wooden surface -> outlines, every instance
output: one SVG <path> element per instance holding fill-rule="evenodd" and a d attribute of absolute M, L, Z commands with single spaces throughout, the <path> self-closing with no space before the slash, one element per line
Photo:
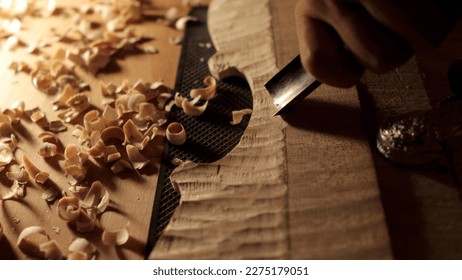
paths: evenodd
<path fill-rule="evenodd" d="M 280 135 L 271 131 L 273 139 L 268 139 L 269 127 L 268 97 L 262 89 L 262 83 L 292 58 L 297 51 L 292 12 L 294 1 L 221 1 L 212 2 L 209 27 L 219 52 L 210 64 L 215 73 L 226 75 L 240 73 L 247 78 L 254 92 L 254 113 L 242 141 L 227 157 L 209 166 L 188 164 L 176 170 L 172 179 L 183 194 L 181 204 L 150 258 L 223 258 L 368 259 L 394 258 L 401 259 L 458 259 L 462 258 L 461 217 L 462 207 L 457 179 L 461 167 L 443 160 L 443 165 L 456 173 L 434 169 L 412 169 L 395 166 L 383 158 L 375 149 L 375 139 L 378 127 L 389 118 L 417 110 L 429 110 L 443 100 L 449 93 L 445 71 L 452 60 L 461 56 L 461 27 L 456 28 L 438 50 L 417 55 L 420 70 L 415 60 L 387 75 L 366 75 L 357 89 L 340 90 L 322 86 L 283 120 L 280 130 L 284 135 L 281 142 Z M 253 156 L 249 146 L 265 157 L 254 156 L 251 167 L 245 163 Z M 265 180 L 244 176 L 249 170 Z M 275 189 L 284 196 L 266 198 Z M 281 143 L 285 149 L 282 162 L 280 150 Z M 455 158 L 460 157 L 460 151 L 452 151 Z M 262 172 L 260 168 L 271 173 L 271 177 Z M 280 120 L 272 118 L 275 126 Z M 280 221 L 281 213 L 287 217 Z M 267 51 L 274 51 L 269 57 Z M 284 171 L 281 179 L 281 167 Z"/>
<path fill-rule="evenodd" d="M 0 222 L 3 226 L 4 236 L 0 241 L 0 259 L 26 259 L 30 258 L 18 249 L 16 244 L 19 233 L 26 227 L 39 225 L 43 227 L 51 239 L 55 239 L 65 254 L 71 241 L 78 237 L 88 238 L 98 249 L 97 259 L 144 259 L 145 250 L 156 187 L 159 158 L 152 158 L 150 167 L 139 174 L 135 172 L 116 176 L 106 167 L 93 162 L 88 164 L 89 174 L 88 181 L 100 179 L 109 191 L 111 202 L 108 210 L 99 217 L 99 227 L 106 229 L 119 229 L 129 222 L 131 237 L 128 243 L 119 247 L 108 247 L 101 243 L 101 229 L 85 234 L 78 233 L 64 221 L 58 218 L 56 204 L 49 204 L 40 198 L 44 187 L 31 182 L 27 188 L 25 198 L 11 201 L 0 201 Z M 169 27 L 153 18 L 149 18 L 138 24 L 132 24 L 138 34 L 149 39 L 144 43 L 157 46 L 159 54 L 127 54 L 115 60 L 118 67 L 112 67 L 94 76 L 83 71 L 79 72 L 92 89 L 89 93 L 91 105 L 102 110 L 101 97 L 98 87 L 98 81 L 112 82 L 119 85 L 126 78 L 131 84 L 140 79 L 150 82 L 163 81 L 171 88 L 174 84 L 181 46 L 169 44 L 170 36 L 181 36 L 182 32 Z M 52 109 L 51 98 L 35 89 L 29 76 L 23 73 L 14 74 L 8 67 L 11 62 L 24 60 L 31 63 L 37 60 L 37 56 L 27 54 L 22 47 L 10 52 L 0 51 L 0 89 L 0 108 L 4 109 L 10 107 L 17 100 L 25 101 L 27 110 L 39 106 L 46 114 L 49 120 L 57 119 L 56 113 Z M 35 124 L 22 120 L 17 130 L 19 149 L 16 154 L 27 154 L 39 168 L 50 173 L 50 184 L 61 190 L 66 190 L 70 186 L 56 162 L 43 160 L 37 153 L 38 141 L 37 136 L 42 130 Z M 40 18 L 28 17 L 23 20 L 23 30 L 18 36 L 26 42 L 32 42 L 38 38 L 46 39 L 50 35 L 50 26 L 63 31 L 72 26 L 72 18 L 61 15 L 48 18 Z M 166 9 L 174 5 L 178 6 L 182 13 L 186 12 L 180 1 L 154 1 L 155 13 L 162 15 Z M 68 131 L 58 134 L 63 145 L 78 142 L 71 134 L 73 125 L 68 125 Z M 12 183 L 1 172 L 0 192 L 7 191 Z M 54 43 L 44 50 L 50 52 L 58 46 Z M 58 1 L 58 5 L 74 5 L 68 1 Z M 67 9 L 69 6 L 59 6 Z M 79 1 L 79 5 L 84 3 Z"/>
<path fill-rule="evenodd" d="M 214 0 L 210 9 L 210 30 L 218 52 L 211 64 L 214 73 L 235 74 L 239 70 L 248 80 L 254 95 L 254 111 L 249 126 L 240 143 L 227 157 L 209 165 L 186 164 L 175 171 L 172 178 L 182 194 L 181 204 L 150 256 L 154 259 L 189 258 L 228 259 L 264 258 L 277 259 L 462 259 L 462 204 L 460 200 L 460 187 L 457 182 L 462 166 L 443 160 L 442 164 L 455 171 L 408 169 L 395 167 L 375 151 L 375 133 L 380 124 L 388 118 L 419 109 L 432 109 L 449 94 L 445 71 L 455 57 L 462 57 L 462 25 L 457 28 L 436 52 L 418 54 L 417 61 L 426 78 L 422 80 L 415 61 L 392 73 L 383 76 L 367 75 L 357 89 L 340 90 L 322 86 L 284 119 L 271 116 L 271 104 L 263 83 L 298 52 L 292 14 L 294 1 L 263 0 Z M 41 225 L 65 252 L 70 242 L 77 237 L 86 237 L 98 247 L 98 259 L 139 259 L 143 257 L 157 178 L 154 159 L 152 173 L 133 176 L 113 176 L 108 169 L 97 167 L 91 173 L 93 178 L 101 178 L 111 192 L 111 208 L 99 220 L 105 228 L 117 228 L 129 221 L 132 238 L 128 244 L 118 248 L 105 247 L 99 240 L 101 231 L 91 234 L 78 234 L 56 216 L 56 204 L 49 205 L 40 198 L 43 188 L 31 183 L 23 200 L 0 202 L 0 220 L 5 235 L 0 241 L 0 259 L 28 259 L 16 246 L 19 231 L 28 226 Z M 149 81 L 163 80 L 173 87 L 180 48 L 169 44 L 168 37 L 182 34 L 152 19 L 135 25 L 137 32 L 155 40 L 149 41 L 159 49 L 159 55 L 128 55 L 117 60 L 118 69 L 97 76 L 83 75 L 95 89 L 99 79 L 119 83 L 126 78 L 133 82 L 140 78 Z M 32 61 L 37 58 L 21 49 L 13 52 L 0 52 L 0 108 L 6 108 L 19 99 L 25 100 L 28 108 L 39 106 L 45 110 L 49 119 L 56 119 L 49 99 L 33 87 L 29 77 L 23 74 L 14 75 L 7 67 L 14 60 Z M 24 120 L 18 133 L 20 153 L 27 153 L 40 168 L 51 173 L 51 183 L 64 191 L 68 185 L 61 172 L 36 154 L 37 143 L 36 136 L 42 129 Z M 21 37 L 27 41 L 46 36 L 50 25 L 65 29 L 71 22 L 62 17 L 45 19 L 27 18 Z M 153 4 L 161 12 L 172 5 L 181 6 L 181 1 L 157 1 Z M 63 144 L 75 142 L 69 131 L 60 134 Z M 92 104 L 101 109 L 99 93 L 91 91 Z M 5 191 L 12 184 L 1 175 L 0 192 Z M 453 151 L 456 162 L 460 162 L 460 151 Z M 58 227 L 61 232 L 55 233 L 53 227 Z"/>
<path fill-rule="evenodd" d="M 273 110 L 270 98 L 263 86 L 264 82 L 297 53 L 292 14 L 294 1 L 235 1 L 217 0 L 212 2 L 209 11 L 209 29 L 218 53 L 209 62 L 213 73 L 217 76 L 240 73 L 246 77 L 253 91 L 254 101 L 254 112 L 241 141 L 232 152 L 217 162 L 207 165 L 185 164 L 175 170 L 171 178 L 182 194 L 181 203 L 152 253 L 150 258 L 217 258 L 250 259 L 254 258 L 295 259 L 385 259 L 392 257 L 374 167 L 366 134 L 361 128 L 359 101 L 355 89 L 341 90 L 323 86 L 284 120 L 279 117 L 272 117 Z"/>

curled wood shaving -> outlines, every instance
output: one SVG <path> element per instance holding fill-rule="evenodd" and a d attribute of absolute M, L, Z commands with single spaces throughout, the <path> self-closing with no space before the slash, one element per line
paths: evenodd
<path fill-rule="evenodd" d="M 138 148 L 137 148 L 134 146 L 129 144 L 127 145 L 126 146 L 126 151 L 129 159 L 131 163 L 135 169 L 141 169 L 148 165 L 150 161 L 139 152 Z"/>
<path fill-rule="evenodd" d="M 66 221 L 76 221 L 80 214 L 80 207 L 78 198 L 74 197 L 62 197 L 58 202 L 57 208 L 58 210 L 58 214 L 60 218 Z"/>
<path fill-rule="evenodd" d="M 19 184 L 25 184 L 28 182 L 29 176 L 24 167 L 25 166 L 19 166 L 15 170 L 13 166 L 10 171 L 6 173 L 7 178 L 12 181 L 18 181 Z"/>
<path fill-rule="evenodd" d="M 5 120 L 1 122 L 0 123 L 0 137 L 1 139 L 6 138 L 10 138 L 11 135 L 14 134 L 14 129 L 10 121 Z M 9 120 L 9 118 L 7 119 Z"/>
<path fill-rule="evenodd" d="M 83 93 L 79 93 L 81 94 L 76 94 L 74 95 L 66 101 L 66 104 L 72 108 L 75 112 L 79 113 L 85 111 L 90 105 L 89 99 L 87 95 Z"/>
<path fill-rule="evenodd" d="M 125 140 L 125 133 L 123 129 L 117 126 L 112 126 L 105 128 L 101 133 L 101 139 L 104 143 L 108 143 L 112 140 L 118 140 L 124 142 Z"/>
<path fill-rule="evenodd" d="M 104 158 L 106 163 L 113 162 L 121 158 L 121 154 L 118 151 L 116 146 L 114 145 L 109 145 L 104 148 Z"/>
<path fill-rule="evenodd" d="M 0 200 L 8 200 L 17 199 L 25 196 L 25 191 L 24 184 L 18 184 L 20 183 L 16 180 L 15 180 L 10 190 L 3 194 Z"/>
<path fill-rule="evenodd" d="M 104 119 L 101 116 L 100 112 L 97 110 L 91 110 L 84 115 L 84 128 L 89 132 L 97 131 L 101 132 L 102 130 L 106 128 L 106 123 Z"/>
<path fill-rule="evenodd" d="M 70 253 L 68 256 L 68 259 L 83 259 L 88 259 L 86 260 L 92 259 L 96 257 L 96 247 L 93 245 L 87 240 L 83 238 L 77 238 L 70 244 L 68 249 Z"/>
<path fill-rule="evenodd" d="M 130 237 L 128 229 L 128 223 L 125 228 L 118 230 L 111 231 L 109 230 L 104 230 L 102 234 L 102 242 L 107 246 L 119 246 L 123 245 L 128 241 Z"/>
<path fill-rule="evenodd" d="M 44 184 L 48 179 L 49 178 L 49 174 L 47 172 L 43 172 L 38 169 L 30 160 L 28 156 L 25 153 L 22 158 L 22 161 L 25 168 L 27 172 L 36 182 L 40 184 Z"/>
<path fill-rule="evenodd" d="M 193 16 L 184 16 L 179 18 L 178 18 L 175 23 L 175 27 L 177 30 L 184 31 L 188 22 L 194 22 L 198 21 L 198 18 Z"/>
<path fill-rule="evenodd" d="M 82 181 L 86 175 L 86 170 L 84 165 L 88 159 L 89 153 L 82 151 L 77 145 L 71 144 L 66 146 L 64 153 L 65 158 L 62 165 L 66 172 L 66 174 L 70 175 L 78 182 Z"/>
<path fill-rule="evenodd" d="M 244 109 L 240 110 L 232 111 L 232 119 L 231 123 L 232 125 L 236 125 L 240 123 L 245 115 L 249 115 L 253 113 L 252 109 Z"/>
<path fill-rule="evenodd" d="M 79 199 L 82 199 L 88 191 L 88 187 L 79 185 L 75 185 L 68 188 L 69 191 L 71 195 Z"/>
<path fill-rule="evenodd" d="M 134 93 L 130 95 L 129 95 L 128 99 L 127 104 L 128 109 L 132 111 L 139 112 L 139 108 L 140 104 L 146 101 L 146 97 L 144 94 L 138 93 Z"/>
<path fill-rule="evenodd" d="M 57 144 L 45 142 L 40 145 L 38 153 L 39 155 L 45 158 L 53 157 L 57 155 Z"/>
<path fill-rule="evenodd" d="M 106 148 L 104 141 L 99 138 L 98 139 L 95 144 L 93 141 L 89 141 L 92 143 L 89 152 L 90 155 L 95 158 L 100 158 L 104 156 L 104 152 Z M 100 135 L 100 133 L 95 133 L 97 132 L 91 134 L 94 136 L 95 135 Z M 90 137 L 93 138 L 95 137 Z"/>
<path fill-rule="evenodd" d="M 187 138 L 186 136 L 186 132 L 184 128 L 180 123 L 176 122 L 173 122 L 167 126 L 166 135 L 167 139 L 171 144 L 176 145 L 181 145 L 185 143 Z"/>
<path fill-rule="evenodd" d="M 174 100 L 175 104 L 178 108 L 182 108 L 182 104 L 185 99 L 186 101 L 186 98 L 182 97 L 178 91 L 175 95 Z"/>
<path fill-rule="evenodd" d="M 38 226 L 31 226 L 23 229 L 19 235 L 17 242 L 17 246 L 18 246 L 20 250 L 28 255 L 35 256 L 43 256 L 43 255 L 40 249 L 40 245 L 49 241 L 49 238 L 45 231 L 42 227 Z"/>
<path fill-rule="evenodd" d="M 0 142 L 0 167 L 6 166 L 7 165 L 12 161 L 14 157 L 13 152 L 10 146 L 4 143 Z"/>
<path fill-rule="evenodd" d="M 182 104 L 182 108 L 185 113 L 185 114 L 196 117 L 202 115 L 205 111 L 208 105 L 208 101 L 205 101 L 204 104 L 200 105 L 201 106 L 196 106 L 197 102 L 200 100 L 200 96 L 196 96 L 193 100 L 183 100 Z"/>
<path fill-rule="evenodd" d="M 67 128 L 64 123 L 60 120 L 49 121 L 48 127 L 45 127 L 45 129 L 47 129 L 52 132 L 62 132 L 67 130 Z"/>
<path fill-rule="evenodd" d="M 147 125 L 151 122 L 157 122 L 161 119 L 165 119 L 165 114 L 161 113 L 152 103 L 142 102 L 144 103 L 139 104 L 139 109 L 138 114 L 137 114 L 133 117 L 133 121 L 136 122 L 136 123 L 138 127 L 142 127 Z"/>
<path fill-rule="evenodd" d="M 169 100 L 171 100 L 172 96 L 172 94 L 167 92 L 166 92 L 159 94 L 157 97 L 157 106 L 159 110 L 164 110 L 165 107 Z"/>
<path fill-rule="evenodd" d="M 147 136 L 145 136 L 139 131 L 137 127 L 131 119 L 127 121 L 123 127 L 124 134 L 125 136 L 124 140 L 123 145 L 127 145 L 129 144 L 135 147 L 139 150 L 143 150 L 147 145 L 151 139 Z"/>
<path fill-rule="evenodd" d="M 100 214 L 104 212 L 109 203 L 109 193 L 100 181 L 93 182 L 84 199 L 80 202 L 80 206 L 85 209 L 92 209 L 96 210 L 96 214 Z"/>
<path fill-rule="evenodd" d="M 58 203 L 58 213 L 59 217 L 66 221 L 75 223 L 77 231 L 82 232 L 88 232 L 93 230 L 95 226 L 97 216 L 103 212 L 104 212 L 109 203 L 109 194 L 104 186 L 98 180 L 92 183 L 90 188 L 76 186 L 71 188 L 70 191 L 75 196 L 65 197 L 61 198 Z M 86 196 L 82 199 L 78 198 L 84 194 Z"/>
<path fill-rule="evenodd" d="M 22 115 L 21 111 L 13 109 L 6 109 L 4 110 L 3 110 L 2 114 L 10 119 L 9 122 L 13 123 L 11 124 L 15 124 L 19 123 L 21 115 Z"/>
<path fill-rule="evenodd" d="M 96 224 L 96 215 L 95 211 L 93 211 L 86 209 L 88 210 L 81 211 L 79 216 L 77 220 L 75 222 L 77 231 L 80 232 L 89 232 L 93 231 Z"/>
<path fill-rule="evenodd" d="M 120 119 L 118 114 L 116 110 L 112 107 L 108 105 L 107 104 L 102 114 L 102 117 L 107 127 L 110 126 L 116 126 L 120 125 L 123 121 Z"/>
<path fill-rule="evenodd" d="M 40 244 L 39 247 L 40 252 L 44 255 L 45 259 L 52 260 L 58 260 L 63 259 L 63 254 L 58 244 L 55 240 L 50 240 L 50 241 Z"/>
<path fill-rule="evenodd" d="M 59 142 L 58 136 L 55 133 L 51 132 L 50 132 L 46 131 L 48 132 L 43 132 L 38 135 L 38 137 L 43 143 L 47 143 L 58 144 Z"/>
<path fill-rule="evenodd" d="M 0 241 L 3 237 L 3 227 L 1 223 L 0 224 Z"/>
<path fill-rule="evenodd" d="M 134 169 L 132 165 L 127 161 L 122 159 L 120 159 L 114 163 L 110 168 L 111 170 L 114 174 L 118 174 L 125 170 L 132 170 Z"/>
<path fill-rule="evenodd" d="M 217 82 L 215 78 L 214 77 L 209 75 L 210 76 L 205 77 L 203 82 L 208 86 L 206 88 L 194 89 L 191 90 L 190 93 L 191 98 L 195 98 L 200 95 L 200 99 L 205 100 L 209 100 L 215 97 L 217 88 Z"/>

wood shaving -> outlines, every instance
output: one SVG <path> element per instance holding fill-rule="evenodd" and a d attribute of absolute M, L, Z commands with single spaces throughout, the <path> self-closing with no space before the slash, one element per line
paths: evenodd
<path fill-rule="evenodd" d="M 140 48 L 145 52 L 143 53 L 150 54 L 155 54 L 159 53 L 159 51 L 155 46 L 151 45 L 145 45 Z"/>
<path fill-rule="evenodd" d="M 40 184 L 44 184 L 48 179 L 50 175 L 46 172 L 41 171 L 32 163 L 27 155 L 23 155 L 22 160 L 24 167 L 27 172 L 35 181 L 36 182 Z"/>
<path fill-rule="evenodd" d="M 96 210 L 97 214 L 104 212 L 109 203 L 109 193 L 100 181 L 93 182 L 84 199 L 80 202 L 80 206 L 84 209 Z"/>
<path fill-rule="evenodd" d="M 180 45 L 182 43 L 183 39 L 182 37 L 174 36 L 170 37 L 169 38 L 169 43 L 172 45 Z"/>
<path fill-rule="evenodd" d="M 200 96 L 198 96 L 191 100 L 184 99 L 182 103 L 182 108 L 183 110 L 187 115 L 196 117 L 202 115 L 205 111 L 208 105 L 208 101 L 206 101 L 201 105 L 200 106 L 196 106 L 196 105 L 200 99 Z"/>
<path fill-rule="evenodd" d="M 0 224 L 0 241 L 3 237 L 3 227 L 1 223 Z"/>
<path fill-rule="evenodd" d="M 128 120 L 123 127 L 124 134 L 125 136 L 124 140 L 123 145 L 131 145 L 135 147 L 139 150 L 143 150 L 147 145 L 151 139 L 147 136 L 144 136 L 139 130 L 132 120 Z"/>
<path fill-rule="evenodd" d="M 198 18 L 193 16 L 185 16 L 178 18 L 175 23 L 175 28 L 180 31 L 184 31 L 189 21 L 190 22 L 197 22 L 198 20 Z"/>
<path fill-rule="evenodd" d="M 117 126 L 111 126 L 106 128 L 102 131 L 100 136 L 102 141 L 105 143 L 109 143 L 113 140 L 117 140 L 123 142 L 125 141 L 125 133 L 123 129 Z"/>
<path fill-rule="evenodd" d="M 40 145 L 38 153 L 39 155 L 45 158 L 53 157 L 57 155 L 57 144 L 45 142 Z"/>
<path fill-rule="evenodd" d="M 47 143 L 58 144 L 59 142 L 58 136 L 55 133 L 51 132 L 50 132 L 46 131 L 48 132 L 43 132 L 38 135 L 38 137 L 43 143 Z"/>
<path fill-rule="evenodd" d="M 170 89 L 161 81 L 152 83 L 139 80 L 132 85 L 126 79 L 118 86 L 111 83 L 99 82 L 99 87 L 103 100 L 104 110 L 99 109 L 99 104 L 91 104 L 90 94 L 94 89 L 79 77 L 95 73 L 107 67 L 116 54 L 126 51 L 142 51 L 152 54 L 160 52 L 154 45 L 140 45 L 142 39 L 129 24 L 143 21 L 143 8 L 148 5 L 145 1 L 128 0 L 120 1 L 96 1 L 77 9 L 59 8 L 55 0 L 40 1 L 3 1 L 0 7 L 0 14 L 8 13 L 8 18 L 0 18 L 0 38 L 6 51 L 20 48 L 38 58 L 36 62 L 13 61 L 8 68 L 15 73 L 24 73 L 29 76 L 35 89 L 49 97 L 59 119 L 50 121 L 40 108 L 25 110 L 25 102 L 19 101 L 0 113 L 0 170 L 14 183 L 1 199 L 16 199 L 25 196 L 25 188 L 30 176 L 39 184 L 44 184 L 49 179 L 49 173 L 41 171 L 41 165 L 35 165 L 27 155 L 22 156 L 22 165 L 15 165 L 15 150 L 18 144 L 14 128 L 25 116 L 46 131 L 37 135 L 41 143 L 38 153 L 43 157 L 60 156 L 62 145 L 57 133 L 65 131 L 69 125 L 73 125 L 72 135 L 78 138 L 78 144 L 71 144 L 64 147 L 64 159 L 59 162 L 72 187 L 65 191 L 48 187 L 40 196 L 49 203 L 59 199 L 57 206 L 58 217 L 72 224 L 78 232 L 88 232 L 95 228 L 98 216 L 105 210 L 109 203 L 109 193 L 99 181 L 87 182 L 85 164 L 89 159 L 103 158 L 110 168 L 116 174 L 125 170 L 142 169 L 151 162 L 142 152 L 155 137 L 163 134 L 162 126 L 167 123 L 168 112 L 174 103 Z M 22 17 L 49 17 L 54 15 L 72 16 L 73 26 L 66 30 L 52 28 L 50 35 L 33 42 L 21 42 Z M 50 241 L 44 230 L 38 227 L 25 233 L 24 240 L 42 238 L 41 242 L 36 243 L 32 254 L 49 259 L 60 259 L 65 258 L 56 241 Z M 119 246 L 127 242 L 129 237 L 127 228 L 115 231 L 103 231 L 103 244 Z M 198 20 L 192 17 L 181 17 L 178 8 L 172 8 L 164 17 L 170 26 L 183 30 L 189 20 Z M 87 241 L 87 249 L 69 248 L 67 259 L 92 259 L 96 257 L 96 248 Z M 51 54 L 44 48 L 51 46 L 51 42 L 59 42 L 60 46 Z M 182 37 L 171 37 L 171 44 L 181 44 Z M 126 152 L 120 152 L 124 144 Z M 196 105 L 197 101 L 192 100 L 192 105 Z M 91 183 L 90 187 L 81 185 Z"/>
<path fill-rule="evenodd" d="M 117 147 L 114 145 L 104 146 L 104 158 L 106 163 L 108 163 L 113 162 L 118 160 L 122 157 L 120 153 L 119 151 L 118 153 Z"/>
<path fill-rule="evenodd" d="M 69 245 L 68 249 L 70 253 L 68 256 L 68 259 L 84 259 L 88 260 L 93 259 L 96 255 L 96 247 L 90 243 L 87 239 L 81 238 L 77 238 Z"/>
<path fill-rule="evenodd" d="M 61 163 L 66 172 L 66 175 L 70 175 L 76 182 L 80 182 L 85 178 L 86 174 L 86 169 L 84 166 L 89 157 L 88 153 L 83 151 L 79 146 L 72 144 L 68 144 L 65 149 L 64 154 L 65 160 Z"/>
<path fill-rule="evenodd" d="M 58 244 L 55 240 L 50 240 L 50 241 L 40 244 L 39 247 L 40 252 L 42 253 L 45 259 L 52 260 L 58 260 L 63 259 L 63 254 Z"/>
<path fill-rule="evenodd" d="M 231 123 L 232 125 L 236 125 L 240 124 L 242 120 L 245 115 L 249 115 L 252 114 L 253 110 L 251 109 L 241 109 L 243 110 L 238 110 L 232 111 L 232 119 Z"/>
<path fill-rule="evenodd" d="M 29 174 L 28 174 L 23 166 L 18 167 L 14 166 L 15 167 L 11 167 L 10 171 L 6 173 L 7 178 L 12 181 L 18 181 L 19 184 L 25 184 L 28 182 L 29 178 Z"/>
<path fill-rule="evenodd" d="M 58 214 L 60 218 L 66 221 L 73 221 L 77 220 L 80 214 L 80 207 L 78 198 L 74 197 L 62 197 L 58 202 L 57 208 L 58 210 Z"/>
<path fill-rule="evenodd" d="M 110 167 L 111 171 L 115 174 L 118 174 L 124 171 L 125 170 L 132 170 L 134 169 L 132 165 L 127 161 L 122 159 L 121 159 L 117 161 Z"/>
<path fill-rule="evenodd" d="M 12 200 L 24 197 L 25 195 L 25 189 L 24 184 L 18 184 L 20 183 L 16 180 L 15 180 L 9 191 L 5 192 L 0 199 L 1 200 Z"/>
<path fill-rule="evenodd" d="M 217 89 L 217 83 L 216 79 L 212 76 L 210 76 L 210 75 L 205 77 L 203 81 L 207 86 L 206 88 L 194 89 L 193 88 L 190 92 L 190 96 L 191 98 L 195 98 L 199 95 L 201 100 L 209 100 L 215 97 Z"/>
<path fill-rule="evenodd" d="M 129 240 L 130 236 L 128 229 L 128 223 L 125 228 L 118 230 L 112 230 L 114 231 L 109 230 L 105 230 L 103 231 L 101 241 L 107 246 L 120 246 L 125 244 Z"/>
<path fill-rule="evenodd" d="M 84 115 L 84 120 L 83 118 L 84 123 L 84 127 L 87 132 L 91 133 L 94 131 L 98 131 L 100 132 L 106 128 L 106 124 L 105 120 L 101 117 L 101 113 L 97 110 L 91 110 Z"/>
<path fill-rule="evenodd" d="M 172 122 L 174 123 L 169 124 L 166 131 L 166 137 L 169 142 L 174 145 L 181 145 L 185 143 L 187 138 L 186 136 L 186 132 L 184 128 L 181 124 L 177 122 Z"/>
<path fill-rule="evenodd" d="M 141 169 L 148 165 L 150 162 L 150 160 L 143 156 L 135 146 L 129 144 L 127 145 L 126 146 L 126 151 L 129 159 L 131 163 L 135 169 Z"/>
<path fill-rule="evenodd" d="M 43 257 L 43 253 L 40 249 L 40 245 L 49 242 L 49 238 L 45 231 L 42 227 L 38 226 L 31 226 L 23 229 L 19 235 L 17 242 L 17 245 L 21 251 L 28 255 L 33 256 L 38 256 Z"/>
<path fill-rule="evenodd" d="M 7 165 L 13 160 L 14 156 L 13 157 L 13 152 L 10 146 L 4 143 L 0 142 L 0 166 L 5 166 Z"/>
<path fill-rule="evenodd" d="M 164 16 L 165 22 L 168 25 L 173 25 L 175 22 L 180 16 L 180 11 L 177 7 L 173 6 L 166 11 L 166 12 Z"/>

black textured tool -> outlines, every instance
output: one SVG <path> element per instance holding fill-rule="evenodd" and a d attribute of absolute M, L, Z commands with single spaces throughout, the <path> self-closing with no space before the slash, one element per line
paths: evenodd
<path fill-rule="evenodd" d="M 217 82 L 217 96 L 210 101 L 204 114 L 198 117 L 189 116 L 175 106 L 169 117 L 170 122 L 179 122 L 184 126 L 187 133 L 187 141 L 184 145 L 176 146 L 166 144 L 158 181 L 146 251 L 146 256 L 148 256 L 171 217 L 180 200 L 180 195 L 171 185 L 169 177 L 175 167 L 170 161 L 175 158 L 201 163 L 208 163 L 216 161 L 223 157 L 237 145 L 249 121 L 249 115 L 238 125 L 231 125 L 232 111 L 247 108 L 252 108 L 252 93 L 245 80 L 238 78 L 231 78 Z M 190 15 L 198 18 L 198 22 L 189 22 L 183 40 L 175 87 L 175 92 L 179 92 L 181 96 L 188 97 L 191 89 L 205 87 L 202 80 L 210 74 L 207 61 L 216 52 L 211 40 L 207 26 L 207 7 L 192 8 Z"/>

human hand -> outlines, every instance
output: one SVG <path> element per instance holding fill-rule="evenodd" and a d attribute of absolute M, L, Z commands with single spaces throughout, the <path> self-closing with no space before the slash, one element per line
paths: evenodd
<path fill-rule="evenodd" d="M 301 60 L 306 70 L 322 82 L 339 87 L 350 87 L 357 83 L 366 69 L 376 73 L 385 73 L 403 64 L 411 58 L 415 50 L 434 47 L 443 41 L 444 37 L 449 33 L 459 15 L 462 4 L 462 0 L 299 0 L 296 7 L 295 13 Z"/>

